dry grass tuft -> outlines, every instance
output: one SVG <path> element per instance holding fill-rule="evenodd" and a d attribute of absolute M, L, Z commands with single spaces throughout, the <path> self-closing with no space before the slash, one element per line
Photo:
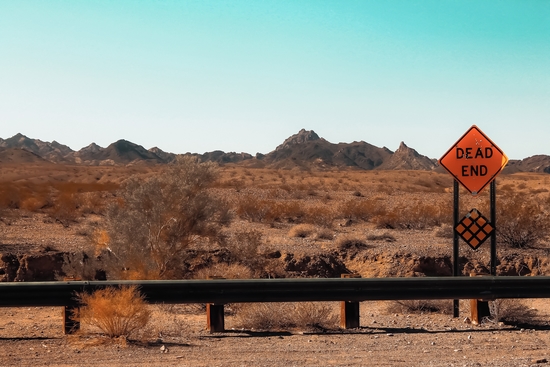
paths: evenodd
<path fill-rule="evenodd" d="M 393 313 L 409 314 L 430 313 L 435 313 L 452 314 L 453 310 L 453 304 L 451 300 L 400 300 L 396 301 L 388 302 L 388 312 Z"/>
<path fill-rule="evenodd" d="M 315 232 L 315 228 L 313 225 L 309 224 L 300 224 L 292 227 L 289 231 L 289 236 L 291 237 L 295 237 L 304 238 L 309 237 Z"/>
<path fill-rule="evenodd" d="M 303 302 L 299 303 L 261 303 L 241 304 L 236 307 L 236 320 L 239 327 L 262 330 L 305 329 L 328 329 L 337 327 L 338 317 L 334 313 L 334 306 L 332 303 L 320 302 Z"/>
<path fill-rule="evenodd" d="M 82 305 L 79 313 L 74 317 L 82 323 L 98 329 L 110 338 L 124 337 L 128 337 L 146 326 L 149 321 L 151 313 L 143 297 L 135 286 L 129 286 L 125 287 L 109 287 L 96 291 L 91 294 L 85 293 L 80 293 L 77 298 Z"/>
<path fill-rule="evenodd" d="M 333 230 L 326 228 L 319 228 L 316 234 L 316 238 L 318 239 L 325 240 L 331 240 L 334 238 L 334 234 Z"/>
<path fill-rule="evenodd" d="M 340 251 L 349 250 L 357 250 L 366 249 L 368 246 L 365 241 L 355 236 L 351 235 L 344 235 L 340 237 L 339 236 L 335 243 L 337 247 Z"/>
<path fill-rule="evenodd" d="M 530 308 L 524 304 L 522 300 L 514 299 L 497 299 L 489 302 L 489 307 L 492 319 L 496 322 L 503 322 L 509 324 L 534 324 L 534 320 L 537 314 L 536 310 Z"/>

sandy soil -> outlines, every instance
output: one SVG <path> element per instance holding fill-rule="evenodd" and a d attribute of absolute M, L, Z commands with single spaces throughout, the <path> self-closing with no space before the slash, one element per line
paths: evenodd
<path fill-rule="evenodd" d="M 387 302 L 362 302 L 361 307 L 361 327 L 357 329 L 314 332 L 296 330 L 275 332 L 259 332 L 236 329 L 233 317 L 228 316 L 226 320 L 227 332 L 211 334 L 204 330 L 205 316 L 185 309 L 180 310 L 179 321 L 171 325 L 166 325 L 167 312 L 163 310 L 154 322 L 163 325 L 170 335 L 159 334 L 158 338 L 146 341 L 109 341 L 99 336 L 81 335 L 63 336 L 61 330 L 61 308 L 0 308 L 0 366 L 38 366 L 42 365 L 73 366 L 95 365 L 100 366 L 224 366 L 358 366 L 372 365 L 389 366 L 527 366 L 546 363 L 550 356 L 550 328 L 546 321 L 550 316 L 546 302 L 539 300 L 530 300 L 525 303 L 532 307 L 540 307 L 538 326 L 515 327 L 490 323 L 474 326 L 463 321 L 468 315 L 465 307 L 460 318 L 439 314 L 427 314 L 417 315 L 388 313 Z M 175 324 L 182 329 L 176 330 Z"/>

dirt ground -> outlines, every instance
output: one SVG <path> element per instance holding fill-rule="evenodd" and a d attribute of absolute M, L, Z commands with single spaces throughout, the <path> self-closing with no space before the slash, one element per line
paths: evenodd
<path fill-rule="evenodd" d="M 0 366 L 89 366 L 322 366 L 520 366 L 545 365 L 550 358 L 550 326 L 546 320 L 550 320 L 549 309 L 546 300 L 527 300 L 525 304 L 537 310 L 537 325 L 510 326 L 488 322 L 481 325 L 473 325 L 464 321 L 469 315 L 465 303 L 459 319 L 443 314 L 396 314 L 388 312 L 387 302 L 361 302 L 361 328 L 348 330 L 303 331 L 299 330 L 260 332 L 235 328 L 234 317 L 226 317 L 226 332 L 211 334 L 205 330 L 205 315 L 181 305 L 167 313 L 166 306 L 150 306 L 164 308 L 153 321 L 168 333 L 146 341 L 112 341 L 90 334 L 63 336 L 61 329 L 61 308 L 0 308 Z"/>

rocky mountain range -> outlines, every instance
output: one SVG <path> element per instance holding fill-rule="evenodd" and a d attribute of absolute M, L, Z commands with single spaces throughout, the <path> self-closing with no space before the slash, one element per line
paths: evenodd
<path fill-rule="evenodd" d="M 253 155 L 246 153 L 215 151 L 198 154 L 186 153 L 197 157 L 202 161 L 211 161 L 223 164 L 239 164 L 251 167 L 265 167 L 283 169 L 301 168 L 306 169 L 324 169 L 348 167 L 365 170 L 434 170 L 439 169 L 437 161 L 419 153 L 402 142 L 395 152 L 385 147 L 380 148 L 363 141 L 348 143 L 332 143 L 318 136 L 314 131 L 303 129 L 291 136 L 269 153 Z M 77 151 L 55 141 L 49 142 L 29 138 L 21 134 L 5 139 L 0 138 L 0 163 L 33 163 L 100 165 L 164 164 L 172 162 L 179 155 L 163 151 L 157 147 L 149 149 L 125 140 L 119 140 L 104 148 L 93 143 Z M 520 172 L 533 172 L 550 173 L 550 156 L 538 155 L 521 160 L 510 161 L 504 171 L 509 173 Z"/>

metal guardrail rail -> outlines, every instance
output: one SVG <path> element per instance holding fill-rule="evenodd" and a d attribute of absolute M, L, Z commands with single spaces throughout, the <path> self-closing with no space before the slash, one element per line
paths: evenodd
<path fill-rule="evenodd" d="M 304 279 L 211 280 L 145 281 L 77 281 L 0 283 L 0 307 L 77 306 L 75 292 L 88 292 L 108 286 L 137 285 L 149 303 L 207 303 L 218 304 L 251 302 L 347 301 L 433 299 L 481 299 L 488 300 L 502 298 L 550 298 L 550 277 L 450 277 L 394 278 Z"/>

